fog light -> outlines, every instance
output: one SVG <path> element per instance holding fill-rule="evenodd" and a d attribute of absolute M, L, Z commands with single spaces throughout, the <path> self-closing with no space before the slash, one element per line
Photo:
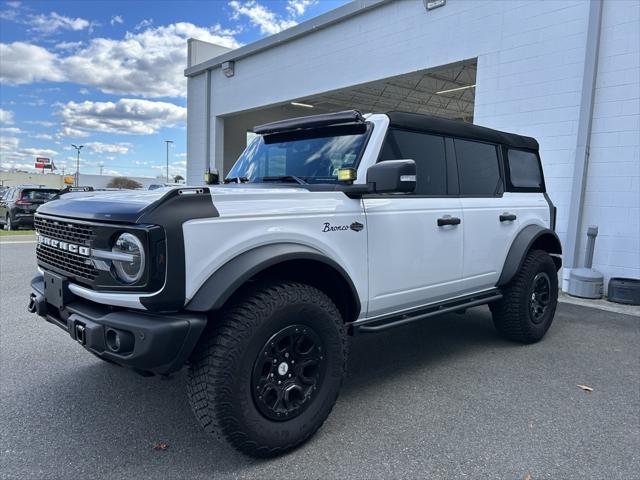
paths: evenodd
<path fill-rule="evenodd" d="M 127 353 L 133 350 L 134 336 L 129 332 L 128 332 L 110 328 L 106 330 L 105 339 L 107 347 L 114 353 Z"/>

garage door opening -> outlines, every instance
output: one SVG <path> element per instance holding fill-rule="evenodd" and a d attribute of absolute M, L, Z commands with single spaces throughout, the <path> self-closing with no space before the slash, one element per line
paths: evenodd
<path fill-rule="evenodd" d="M 307 97 L 292 99 L 288 102 L 224 117 L 224 171 L 228 171 L 251 139 L 253 127 L 260 124 L 295 117 L 354 109 L 367 113 L 371 112 L 382 113 L 393 111 L 401 111 L 434 115 L 473 123 L 474 112 L 477 59 L 475 58 L 429 69 L 417 71 Z"/>

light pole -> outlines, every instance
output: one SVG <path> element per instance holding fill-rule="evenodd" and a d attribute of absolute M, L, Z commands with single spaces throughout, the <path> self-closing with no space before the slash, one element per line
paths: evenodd
<path fill-rule="evenodd" d="M 83 147 L 83 145 L 77 146 L 73 144 L 71 146 L 76 149 L 77 153 L 76 173 L 75 174 L 75 187 L 79 186 L 79 176 L 80 156 L 80 151 Z"/>
<path fill-rule="evenodd" d="M 166 146 L 166 182 L 169 183 L 169 145 L 174 142 L 170 140 L 165 140 Z"/>
<path fill-rule="evenodd" d="M 101 177 L 103 173 L 104 164 L 105 163 L 101 162 L 99 163 L 100 175 Z"/>

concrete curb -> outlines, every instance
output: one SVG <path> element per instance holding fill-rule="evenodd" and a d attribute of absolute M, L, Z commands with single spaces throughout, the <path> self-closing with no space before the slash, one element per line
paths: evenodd
<path fill-rule="evenodd" d="M 572 297 L 561 291 L 558 299 L 559 302 L 583 306 L 610 312 L 624 314 L 632 316 L 640 317 L 640 306 L 636 306 L 613 303 L 606 300 L 607 299 L 594 300 Z"/>

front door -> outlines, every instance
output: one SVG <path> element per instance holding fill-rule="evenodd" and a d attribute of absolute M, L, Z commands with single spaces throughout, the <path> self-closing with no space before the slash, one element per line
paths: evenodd
<path fill-rule="evenodd" d="M 464 224 L 460 199 L 450 191 L 444 137 L 435 135 L 395 129 L 388 132 L 381 154 L 380 161 L 396 159 L 411 159 L 416 162 L 417 172 L 416 192 L 412 194 L 367 195 L 363 200 L 367 221 L 368 243 L 369 288 L 370 293 L 368 318 L 420 306 L 453 296 L 459 291 L 462 274 Z"/>

